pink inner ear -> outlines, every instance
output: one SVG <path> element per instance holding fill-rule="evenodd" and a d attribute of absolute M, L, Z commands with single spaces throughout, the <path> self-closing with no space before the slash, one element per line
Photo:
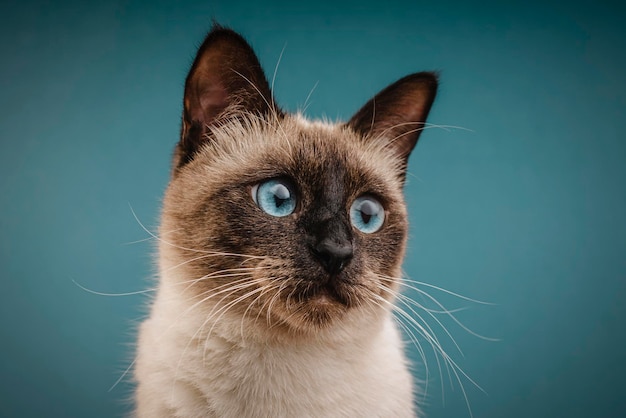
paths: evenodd
<path fill-rule="evenodd" d="M 200 97 L 200 107 L 195 111 L 199 114 L 193 114 L 194 118 L 198 117 L 198 120 L 202 121 L 205 125 L 209 124 L 223 112 L 228 105 L 228 93 L 220 84 L 216 83 L 204 90 Z"/>
<path fill-rule="evenodd" d="M 248 114 L 267 114 L 270 106 L 265 99 L 271 97 L 270 88 L 257 57 L 248 43 L 238 34 L 229 29 L 216 26 L 207 36 L 199 50 L 185 83 L 185 89 L 182 136 L 178 146 L 178 166 L 183 165 L 191 160 L 197 150 L 207 139 L 208 127 L 217 124 L 218 120 L 231 105 L 238 105 L 241 109 L 241 116 Z M 277 107 L 272 103 L 272 109 Z"/>

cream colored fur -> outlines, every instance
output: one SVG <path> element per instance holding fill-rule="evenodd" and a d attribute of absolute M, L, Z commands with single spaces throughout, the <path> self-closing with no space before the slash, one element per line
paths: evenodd
<path fill-rule="evenodd" d="M 281 139 L 273 141 L 255 141 L 254 136 L 277 135 L 278 130 L 252 122 L 251 126 L 231 125 L 216 130 L 218 149 L 204 149 L 197 162 L 190 163 L 189 171 L 205 170 L 204 183 L 197 182 L 194 190 L 183 189 L 177 182 L 194 175 L 183 172 L 174 180 L 166 196 L 159 249 L 159 289 L 151 309 L 150 317 L 141 325 L 136 362 L 135 376 L 139 383 L 136 395 L 136 415 L 141 418 L 198 417 L 250 418 L 255 417 L 415 417 L 412 379 L 403 352 L 403 345 L 388 305 L 378 304 L 352 309 L 337 323 L 306 336 L 277 332 L 258 325 L 259 319 L 227 310 L 219 311 L 218 297 L 199 304 L 189 294 L 186 283 L 195 277 L 181 258 L 175 245 L 168 241 L 168 232 L 177 228 L 168 214 L 170 202 L 194 199 L 193 194 L 214 186 L 225 167 L 239 164 L 262 151 L 256 147 L 280 145 L 280 149 L 288 150 L 300 131 L 309 129 L 311 138 L 318 129 L 321 137 L 334 136 L 335 146 L 367 164 L 389 182 L 394 182 L 396 166 L 394 158 L 374 141 L 368 147 L 353 145 L 360 139 L 343 128 L 305 122 L 300 118 L 288 117 L 281 125 Z M 391 193 L 400 194 L 400 187 Z"/>
<path fill-rule="evenodd" d="M 267 341 L 254 335 L 255 329 L 242 322 L 241 318 L 225 315 L 216 324 L 208 341 L 205 333 L 197 334 L 205 319 L 200 313 L 210 311 L 211 306 L 179 320 L 179 316 L 190 307 L 175 288 L 164 285 L 161 289 L 154 304 L 152 317 L 142 325 L 136 371 L 142 382 L 137 393 L 137 417 L 238 417 L 414 417 L 412 383 L 402 352 L 402 342 L 389 314 L 384 314 L 380 322 L 367 323 L 372 317 L 356 320 L 347 328 L 305 342 L 273 340 Z M 163 283 L 170 281 L 171 277 L 163 277 Z"/>

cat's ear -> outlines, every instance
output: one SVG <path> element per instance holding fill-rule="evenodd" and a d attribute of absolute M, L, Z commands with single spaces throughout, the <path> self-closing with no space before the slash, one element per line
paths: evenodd
<path fill-rule="evenodd" d="M 184 105 L 181 138 L 176 151 L 175 169 L 189 162 L 202 144 L 209 139 L 210 128 L 220 123 L 224 117 L 233 117 L 249 115 L 265 116 L 271 112 L 280 113 L 272 98 L 270 87 L 258 59 L 250 45 L 238 33 L 215 24 L 199 49 L 185 83 Z"/>
<path fill-rule="evenodd" d="M 410 153 L 414 148 L 421 133 L 425 126 L 426 119 L 436 95 L 437 87 L 437 74 L 430 72 L 421 72 L 406 76 L 385 88 L 377 94 L 356 113 L 348 123 L 349 127 L 368 140 L 381 140 L 388 141 L 389 147 L 393 149 L 403 161 L 405 170 Z"/>

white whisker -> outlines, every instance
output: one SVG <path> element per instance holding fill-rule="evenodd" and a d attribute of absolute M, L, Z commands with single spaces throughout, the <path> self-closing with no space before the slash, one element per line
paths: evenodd
<path fill-rule="evenodd" d="M 200 250 L 196 249 L 188 248 L 176 245 L 163 239 L 152 232 L 140 221 L 131 204 L 129 202 L 129 207 L 131 211 L 133 216 L 142 229 L 147 233 L 153 238 L 165 244 L 182 250 L 216 255 L 229 256 L 249 257 L 252 258 L 262 259 L 265 257 L 258 256 L 237 254 L 231 253 L 211 251 Z"/>
<path fill-rule="evenodd" d="M 274 98 L 274 87 L 277 74 L 280 63 L 287 45 L 286 41 L 282 49 L 274 69 L 273 75 L 272 77 L 270 89 L 271 99 L 272 106 L 274 106 L 275 101 Z"/>
<path fill-rule="evenodd" d="M 72 279 L 73 283 L 82 290 L 89 293 L 100 296 L 111 297 L 130 296 L 148 293 L 153 292 L 158 290 L 157 288 L 153 288 L 137 291 L 118 293 L 113 293 L 101 292 L 90 289 L 85 287 L 76 281 L 77 280 Z"/>
<path fill-rule="evenodd" d="M 179 358 L 172 384 L 172 395 L 176 383 L 179 371 L 185 356 L 192 342 L 196 340 L 200 332 L 204 330 L 204 328 L 218 313 L 223 312 L 213 323 L 206 337 L 203 352 L 203 362 L 206 363 L 206 359 L 205 356 L 207 343 L 215 325 L 216 325 L 225 312 L 240 301 L 261 290 L 262 290 L 262 287 L 258 287 L 229 302 L 224 306 L 214 312 L 215 308 L 226 298 L 241 289 L 236 289 L 228 293 L 217 303 L 214 306 L 207 316 L 206 320 L 203 323 L 189 339 Z M 251 287 L 258 284 L 255 281 L 247 283 L 245 287 Z M 216 295 L 217 294 L 212 294 L 205 298 L 200 302 L 204 302 L 207 300 Z"/>
<path fill-rule="evenodd" d="M 319 79 L 314 85 L 308 94 L 305 100 L 302 110 L 300 111 L 303 115 L 305 114 L 307 110 L 309 105 L 310 105 L 309 100 L 317 87 L 319 83 Z"/>
<path fill-rule="evenodd" d="M 132 245 L 141 243 L 151 241 L 155 238 L 153 237 L 148 237 L 146 238 L 145 238 L 133 241 L 125 242 L 124 242 L 120 245 Z"/>
<path fill-rule="evenodd" d="M 490 302 L 483 301 L 471 298 L 448 290 L 435 285 L 406 278 L 398 279 L 386 276 L 384 277 L 396 280 L 401 280 L 403 283 L 403 285 L 408 287 L 406 284 L 407 282 L 422 286 L 429 287 L 467 301 L 483 305 L 487 305 L 496 306 L 497 304 Z"/>
<path fill-rule="evenodd" d="M 447 308 L 431 295 L 415 286 L 421 285 L 435 289 L 464 300 L 482 304 L 491 304 L 486 302 L 478 301 L 444 289 L 440 287 L 412 280 L 403 280 L 395 277 L 380 275 L 381 279 L 397 282 L 406 287 L 414 290 L 436 304 L 441 309 L 435 310 L 426 308 L 416 301 L 379 283 L 376 284 L 378 289 L 391 295 L 399 304 L 394 304 L 372 292 L 371 297 L 379 302 L 388 305 L 394 312 L 398 313 L 403 320 L 397 319 L 414 344 L 417 340 L 412 332 L 407 328 L 408 324 L 420 333 L 433 348 L 439 371 L 440 377 L 442 372 L 439 357 L 441 356 L 448 373 L 449 380 L 452 384 L 452 372 L 461 389 L 470 415 L 472 417 L 472 412 L 464 385 L 461 379 L 461 375 L 478 389 L 485 392 L 474 380 L 470 378 L 446 352 L 436 336 L 434 331 L 413 307 L 426 312 L 444 331 L 462 355 L 461 349 L 451 334 L 435 314 L 443 314 L 451 317 L 458 325 L 471 334 L 481 338 L 493 341 L 497 340 L 481 336 L 472 331 L 459 321 L 453 314 L 461 309 L 452 310 Z M 427 367 L 424 351 L 418 348 L 421 357 Z M 404 309 L 399 305 L 405 306 L 408 311 Z M 442 396 L 444 396 L 443 385 L 442 387 Z M 414 284 L 406 284 L 407 281 Z M 422 323 L 417 322 L 418 318 Z"/>
<path fill-rule="evenodd" d="M 446 314 L 448 316 L 458 325 L 464 330 L 470 334 L 478 338 L 482 339 L 486 341 L 496 342 L 500 341 L 500 339 L 484 336 L 475 332 L 468 327 L 459 320 L 456 316 L 452 314 L 449 310 Z M 411 288 L 432 301 L 443 310 L 445 311 L 445 308 L 438 300 L 428 293 L 422 290 L 415 287 L 410 286 L 409 288 Z"/>

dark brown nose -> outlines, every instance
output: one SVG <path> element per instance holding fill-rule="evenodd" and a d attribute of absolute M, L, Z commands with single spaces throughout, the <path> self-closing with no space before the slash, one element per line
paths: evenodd
<path fill-rule="evenodd" d="M 335 275 L 341 272 L 353 257 L 353 247 L 350 241 L 344 240 L 337 241 L 326 238 L 315 245 L 311 247 L 311 251 L 325 270 L 331 275 Z"/>

